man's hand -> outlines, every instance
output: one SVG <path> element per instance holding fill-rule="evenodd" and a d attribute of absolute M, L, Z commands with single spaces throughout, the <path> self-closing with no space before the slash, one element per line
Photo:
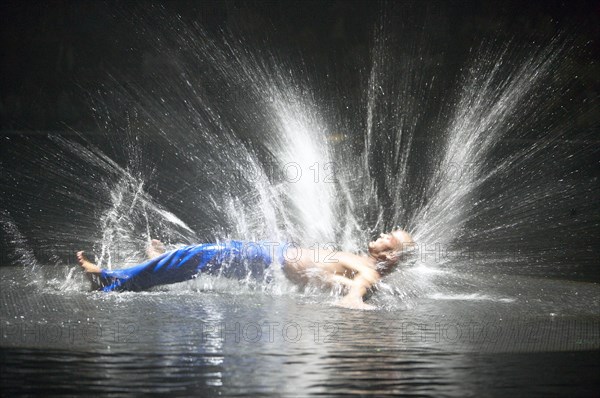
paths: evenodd
<path fill-rule="evenodd" d="M 369 288 L 370 288 L 380 280 L 380 274 L 375 270 L 361 264 L 356 264 L 352 267 L 357 273 L 353 280 L 343 277 L 333 278 L 339 283 L 341 283 L 348 287 L 348 293 L 342 298 L 334 303 L 334 305 L 345 308 L 367 310 L 374 310 L 376 307 L 363 302 L 363 298 Z"/>
<path fill-rule="evenodd" d="M 364 303 L 361 298 L 356 297 L 347 295 L 333 303 L 336 306 L 344 308 L 364 310 L 374 310 L 377 308 L 372 305 Z"/>

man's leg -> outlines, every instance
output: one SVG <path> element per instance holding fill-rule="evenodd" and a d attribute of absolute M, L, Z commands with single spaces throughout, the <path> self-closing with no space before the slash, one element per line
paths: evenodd
<path fill-rule="evenodd" d="M 93 290 L 98 290 L 106 286 L 111 283 L 105 281 L 102 284 L 101 276 L 102 269 L 88 259 L 85 255 L 83 251 L 79 251 L 76 255 L 80 266 L 84 269 L 86 277 L 90 280 Z M 165 253 L 165 246 L 160 240 L 152 239 L 146 248 L 146 252 L 148 259 L 153 259 Z"/>
<path fill-rule="evenodd" d="M 202 244 L 198 245 L 188 246 L 156 256 L 143 263 L 128 268 L 111 270 L 101 269 L 86 258 L 82 252 L 77 253 L 78 262 L 91 279 L 93 288 L 105 291 L 138 291 L 145 290 L 154 286 L 181 282 L 191 279 L 199 272 L 205 269 L 209 261 L 213 266 L 207 268 L 209 272 L 229 257 L 233 248 L 231 245 L 221 244 Z"/>
<path fill-rule="evenodd" d="M 90 282 L 93 290 L 99 290 L 106 286 L 111 282 L 108 281 L 103 281 L 101 277 L 101 273 L 102 269 L 95 264 L 90 261 L 85 255 L 83 251 L 80 251 L 75 254 L 80 265 L 84 270 L 87 278 Z"/>

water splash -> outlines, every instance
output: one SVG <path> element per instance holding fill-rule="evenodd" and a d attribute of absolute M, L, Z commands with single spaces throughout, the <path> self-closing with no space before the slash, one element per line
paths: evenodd
<path fill-rule="evenodd" d="M 27 240 L 20 231 L 15 222 L 7 211 L 4 210 L 0 212 L 0 224 L 6 237 L 7 237 L 11 251 L 9 259 L 13 262 L 20 265 L 31 267 L 33 272 L 39 265 Z"/>
<path fill-rule="evenodd" d="M 35 202 L 48 215 L 40 217 L 40 224 L 53 227 L 29 231 L 36 245 L 59 246 L 70 240 L 96 248 L 99 263 L 108 267 L 137 263 L 142 257 L 141 250 L 153 236 L 173 245 L 228 238 L 247 239 L 292 239 L 306 245 L 335 241 L 345 250 L 361 250 L 371 234 L 399 224 L 410 230 L 426 252 L 433 244 L 451 248 L 457 241 L 481 247 L 497 242 L 496 252 L 505 257 L 507 245 L 536 231 L 530 222 L 544 217 L 556 206 L 565 204 L 565 195 L 583 191 L 594 198 L 593 188 L 568 185 L 556 188 L 554 179 L 541 178 L 525 185 L 506 186 L 515 173 L 526 181 L 536 180 L 540 158 L 552 153 L 564 174 L 576 173 L 575 152 L 555 146 L 568 128 L 568 120 L 547 118 L 559 103 L 551 98 L 570 86 L 553 75 L 566 67 L 561 62 L 565 53 L 573 50 L 562 36 L 540 47 L 486 42 L 471 54 L 470 66 L 454 86 L 444 81 L 443 63 L 428 44 L 427 29 L 420 31 L 415 40 L 406 40 L 385 17 L 377 27 L 362 99 L 355 99 L 362 113 L 352 114 L 337 108 L 338 120 L 332 120 L 318 98 L 316 85 L 303 65 L 291 64 L 273 51 L 251 45 L 232 33 L 214 37 L 197 26 L 186 26 L 181 20 L 156 10 L 132 16 L 139 31 L 134 38 L 153 48 L 157 65 L 149 65 L 148 82 L 115 72 L 101 90 L 91 95 L 99 126 L 98 136 L 81 133 L 69 139 L 53 135 L 37 149 L 48 154 L 31 160 L 28 166 L 49 171 L 29 179 L 50 184 L 52 199 L 42 204 Z M 427 271 L 394 274 L 387 284 L 390 298 L 421 294 L 432 289 Z M 461 263 L 434 255 L 418 257 L 426 267 Z M 517 151 L 506 150 L 508 138 L 525 142 Z M 10 203 L 20 215 L 28 211 L 16 199 Z M 516 200 L 520 202 L 498 218 L 498 212 Z M 542 130 L 531 140 L 530 130 L 536 126 Z M 25 153 L 25 147 L 14 146 L 14 153 Z M 485 259 L 469 263 L 478 265 L 490 263 Z M 549 198 L 553 205 L 537 208 Z M 331 137 L 341 130 L 339 142 Z M 453 88 L 440 100 L 447 86 Z M 24 177 L 16 170 L 13 179 Z M 587 231 L 591 224 L 579 224 Z M 156 17 L 165 23 L 152 23 Z"/>
<path fill-rule="evenodd" d="M 533 51 L 525 58 L 516 60 L 508 54 L 508 49 L 494 51 L 493 43 L 486 43 L 464 78 L 458 102 L 445 133 L 445 144 L 436 161 L 436 167 L 427 189 L 428 203 L 420 209 L 416 216 L 418 227 L 415 233 L 416 239 L 428 242 L 438 242 L 447 246 L 463 234 L 463 224 L 479 215 L 472 211 L 477 187 L 497 174 L 509 172 L 515 160 L 532 154 L 518 152 L 511 157 L 503 159 L 490 168 L 491 153 L 502 140 L 512 133 L 511 126 L 536 116 L 533 110 L 542 104 L 532 98 L 536 92 L 543 88 L 542 84 L 557 68 L 557 62 L 562 54 L 561 41 L 557 40 L 546 47 Z M 535 143 L 538 151 L 548 147 L 552 144 L 550 135 Z"/>

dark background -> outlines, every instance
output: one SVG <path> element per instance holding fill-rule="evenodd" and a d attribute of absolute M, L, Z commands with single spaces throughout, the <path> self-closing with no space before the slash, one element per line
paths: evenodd
<path fill-rule="evenodd" d="M 153 6 L 151 2 L 137 2 L 135 6 L 120 3 L 88 1 L 4 1 L 0 7 L 1 54 L 0 129 L 24 131 L 38 130 L 95 129 L 96 125 L 89 106 L 83 99 L 82 91 L 91 90 L 106 77 L 107 71 L 120 69 L 137 70 L 142 76 L 149 61 L 142 47 L 133 53 L 117 41 L 128 37 L 131 28 L 125 18 L 120 19 L 118 15 L 132 8 Z M 232 26 L 259 40 L 266 30 L 279 32 L 270 37 L 270 45 L 279 46 L 282 51 L 292 48 L 315 61 L 315 65 L 328 65 L 334 59 L 338 65 L 344 65 L 348 58 L 368 58 L 374 23 L 379 16 L 382 4 L 369 1 L 301 1 L 295 2 L 169 1 L 164 3 L 165 10 L 179 13 L 186 22 L 196 22 L 213 33 Z M 422 2 L 421 7 L 436 15 L 436 22 L 427 29 L 444 29 L 452 34 L 445 45 L 450 45 L 449 57 L 459 63 L 464 53 L 485 37 L 497 37 L 512 40 L 525 37 L 529 40 L 546 37 L 565 30 L 576 33 L 578 45 L 593 41 L 589 48 L 596 60 L 599 52 L 600 1 L 477 1 L 473 2 L 445 1 Z M 597 96 L 600 76 L 598 65 L 586 65 L 583 69 L 592 68 L 581 83 L 591 99 Z M 583 54 L 580 60 L 575 52 L 573 62 L 587 62 L 590 54 Z M 581 120 L 583 126 L 592 122 Z M 404 5 L 411 2 L 391 2 Z"/>

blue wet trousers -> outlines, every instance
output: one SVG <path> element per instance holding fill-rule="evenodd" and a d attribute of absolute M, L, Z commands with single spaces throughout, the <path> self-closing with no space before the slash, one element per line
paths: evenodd
<path fill-rule="evenodd" d="M 187 246 L 163 254 L 138 265 L 124 269 L 109 270 L 103 269 L 98 278 L 99 290 L 107 291 L 138 291 L 145 290 L 154 286 L 180 282 L 192 279 L 199 273 L 217 274 L 242 279 L 249 276 L 255 278 L 261 277 L 266 269 L 275 261 L 282 265 L 284 264 L 284 254 L 288 244 L 275 242 L 245 242 L 232 240 L 221 243 L 211 243 Z"/>

